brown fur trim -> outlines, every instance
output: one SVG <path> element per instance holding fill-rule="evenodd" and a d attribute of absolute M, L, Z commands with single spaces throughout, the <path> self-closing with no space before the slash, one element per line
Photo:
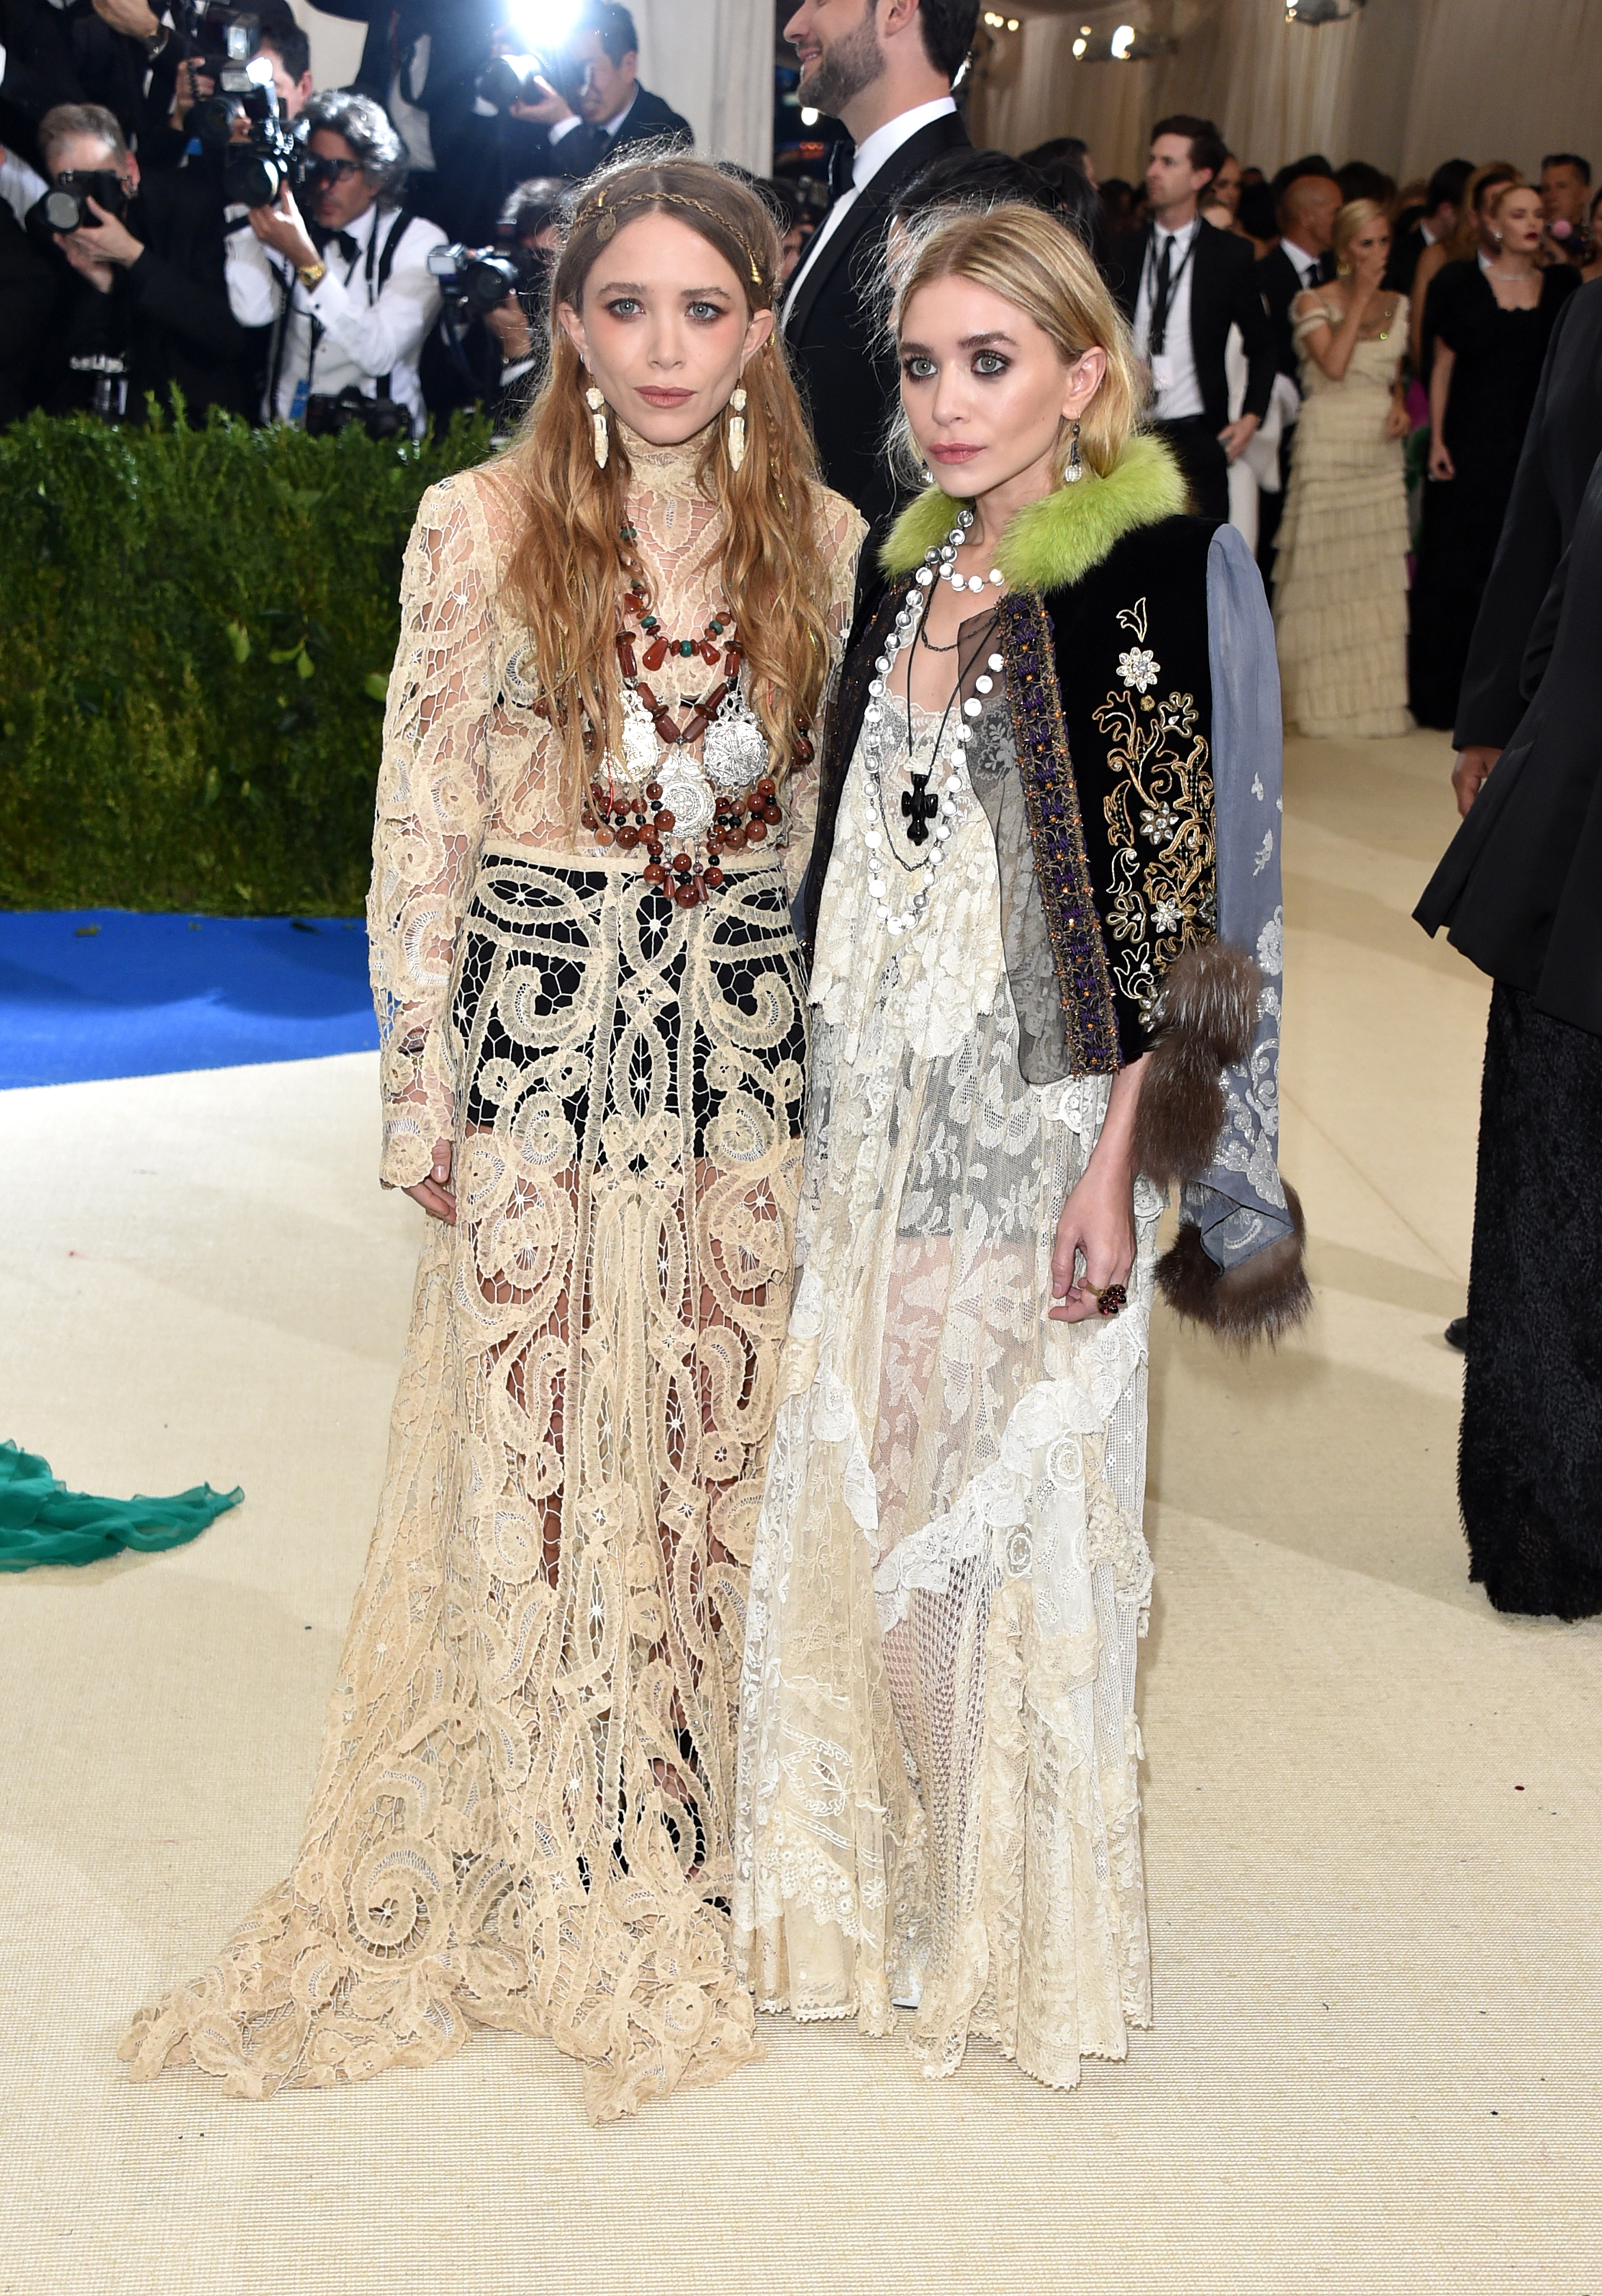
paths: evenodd
<path fill-rule="evenodd" d="M 1304 1269 L 1305 1221 L 1296 1192 L 1287 1185 L 1285 1191 L 1294 1231 L 1228 1271 L 1220 1270 L 1207 1254 L 1198 1229 L 1191 1223 L 1182 1225 L 1176 1242 L 1157 1264 L 1156 1282 L 1164 1298 L 1176 1313 L 1211 1330 L 1219 1339 L 1244 1349 L 1261 1338 L 1270 1344 L 1299 1325 L 1311 1310 L 1311 1294 Z"/>
<path fill-rule="evenodd" d="M 1201 1040 L 1216 1056 L 1220 1067 L 1241 1062 L 1247 1055 L 1253 1037 L 1263 977 L 1255 961 L 1245 950 L 1229 944 L 1214 941 L 1183 951 L 1164 974 L 1157 1004 L 1158 1026 L 1162 1034 L 1174 1033 Z"/>
<path fill-rule="evenodd" d="M 1136 1119 L 1134 1147 L 1136 1167 L 1160 1185 L 1196 1177 L 1211 1165 L 1226 1115 L 1220 1070 L 1246 1057 L 1254 1031 L 1262 976 L 1253 959 L 1238 947 L 1214 942 L 1183 952 L 1165 975 L 1157 1006 L 1159 1033 L 1145 1073 Z"/>

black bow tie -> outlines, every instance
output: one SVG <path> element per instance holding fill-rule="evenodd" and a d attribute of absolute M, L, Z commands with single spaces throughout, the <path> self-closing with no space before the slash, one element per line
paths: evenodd
<path fill-rule="evenodd" d="M 827 168 L 827 181 L 831 201 L 836 201 L 854 187 L 853 173 L 856 147 L 852 138 L 842 133 L 830 149 Z"/>
<path fill-rule="evenodd" d="M 354 260 L 357 251 L 357 243 L 353 234 L 339 230 L 325 230 L 319 234 L 321 249 L 325 256 L 329 249 L 336 249 L 347 264 Z"/>

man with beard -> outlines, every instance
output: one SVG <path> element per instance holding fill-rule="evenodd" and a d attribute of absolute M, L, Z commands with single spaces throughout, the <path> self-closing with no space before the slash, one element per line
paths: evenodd
<path fill-rule="evenodd" d="M 895 496 L 882 447 L 886 423 L 899 392 L 899 366 L 879 322 L 875 293 L 898 194 L 934 159 L 970 142 L 950 90 L 973 43 L 978 0 L 802 0 L 785 29 L 801 61 L 800 102 L 842 121 L 856 145 L 839 144 L 831 174 L 836 195 L 822 227 L 813 235 L 790 283 L 781 321 L 793 367 L 808 399 L 826 481 L 853 501 L 876 529 L 888 524 Z M 850 175 L 837 175 L 840 154 L 850 154 Z"/>

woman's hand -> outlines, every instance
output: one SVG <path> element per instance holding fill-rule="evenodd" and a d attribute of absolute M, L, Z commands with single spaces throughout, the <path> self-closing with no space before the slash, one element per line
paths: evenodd
<path fill-rule="evenodd" d="M 1050 1320 L 1080 1322 L 1102 1312 L 1095 1293 L 1128 1282 L 1137 1251 L 1132 1197 L 1134 1177 L 1133 1146 L 1135 1121 L 1147 1056 L 1120 1070 L 1113 1082 L 1101 1130 L 1082 1177 L 1067 1196 L 1057 1224 L 1052 1262 L 1053 1304 L 1047 1311 Z M 1076 1279 L 1076 1257 L 1083 1255 L 1083 1275 Z"/>
<path fill-rule="evenodd" d="M 1405 402 L 1393 397 L 1387 417 L 1385 434 L 1387 440 L 1397 440 L 1408 437 L 1411 426 Z"/>
<path fill-rule="evenodd" d="M 1094 1158 L 1077 1185 L 1069 1193 L 1057 1224 L 1052 1264 L 1053 1304 L 1048 1310 L 1049 1319 L 1072 1323 L 1087 1320 L 1102 1313 L 1096 1293 L 1113 1284 L 1126 1285 L 1134 1263 L 1136 1246 L 1132 1203 L 1132 1179 L 1126 1164 L 1121 1170 L 1110 1162 L 1099 1169 Z M 1076 1278 L 1076 1257 L 1083 1254 L 1083 1274 Z"/>
<path fill-rule="evenodd" d="M 1428 461 L 1428 475 L 1433 480 L 1450 480 L 1456 479 L 1455 465 L 1442 439 L 1437 436 L 1433 437 Z"/>
<path fill-rule="evenodd" d="M 456 1216 L 455 1194 L 452 1183 L 453 1146 L 448 1140 L 440 1139 L 434 1144 L 432 1165 L 430 1176 L 423 1181 L 402 1191 L 423 1209 L 431 1217 L 448 1225 L 456 1225 Z"/>

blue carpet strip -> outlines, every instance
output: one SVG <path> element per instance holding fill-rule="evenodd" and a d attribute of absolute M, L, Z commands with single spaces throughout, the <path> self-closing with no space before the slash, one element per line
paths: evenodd
<path fill-rule="evenodd" d="M 376 1048 L 377 1037 L 368 985 L 366 930 L 360 920 L 227 918 L 91 910 L 0 914 L 0 1088 L 288 1061 Z"/>

